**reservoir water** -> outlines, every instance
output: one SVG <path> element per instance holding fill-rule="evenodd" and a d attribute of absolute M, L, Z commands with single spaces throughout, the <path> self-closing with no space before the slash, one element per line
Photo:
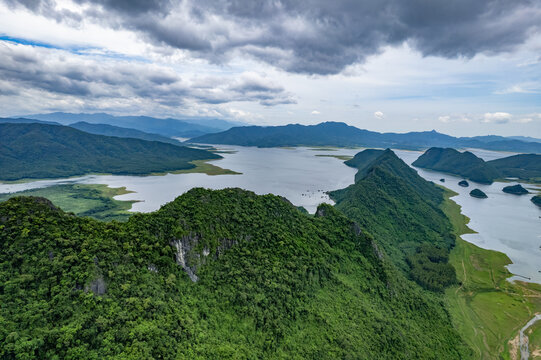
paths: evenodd
<path fill-rule="evenodd" d="M 353 155 L 362 149 L 323 149 L 297 148 L 291 149 L 226 146 L 222 149 L 232 152 L 220 154 L 225 158 L 210 163 L 242 173 L 241 175 L 228 175 L 210 176 L 198 173 L 140 177 L 132 176 L 91 175 L 77 178 L 39 181 L 15 184 L 0 184 L 0 193 L 20 191 L 28 189 L 67 183 L 105 184 L 111 187 L 125 187 L 134 193 L 117 196 L 117 200 L 140 200 L 133 204 L 131 211 L 150 212 L 194 187 L 218 189 L 229 187 L 239 187 L 261 194 L 271 193 L 284 196 L 297 206 L 303 206 L 312 214 L 321 202 L 333 203 L 324 192 L 346 187 L 352 183 L 356 170 L 344 165 L 342 160 L 332 157 L 316 155 Z M 491 185 L 484 185 L 471 182 L 468 188 L 459 187 L 458 183 L 462 178 L 438 172 L 416 169 L 423 178 L 448 187 L 459 194 L 453 198 L 462 208 L 462 212 L 471 219 L 469 226 L 478 233 L 463 235 L 464 239 L 483 248 L 500 251 L 508 255 L 513 262 L 508 268 L 511 272 L 541 284 L 541 210 L 530 201 L 531 195 L 517 196 L 501 192 L 503 186 L 515 184 L 495 183 Z M 481 150 L 471 150 L 486 160 L 508 156 L 513 154 Z M 420 156 L 421 152 L 396 150 L 397 155 L 409 164 Z M 479 188 L 488 195 L 487 199 L 472 198 L 468 193 L 474 188 Z M 531 191 L 541 191 L 540 187 L 528 186 Z"/>

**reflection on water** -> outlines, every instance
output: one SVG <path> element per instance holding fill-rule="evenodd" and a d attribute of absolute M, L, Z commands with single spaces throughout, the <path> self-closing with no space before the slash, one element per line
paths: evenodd
<path fill-rule="evenodd" d="M 311 150 L 306 148 L 284 149 L 273 148 L 263 149 L 248 147 L 226 146 L 225 150 L 235 150 L 235 153 L 222 153 L 224 159 L 213 161 L 215 165 L 243 173 L 239 175 L 208 176 L 204 174 L 170 174 L 163 176 L 138 177 L 134 176 L 86 176 L 74 179 L 50 180 L 18 184 L 0 184 L 0 192 L 11 192 L 63 183 L 107 184 L 112 187 L 124 186 L 135 193 L 116 196 L 120 200 L 143 200 L 133 205 L 132 210 L 146 212 L 156 210 L 162 205 L 194 187 L 203 187 L 217 189 L 228 187 L 240 187 L 261 194 L 272 193 L 284 196 L 297 206 L 303 206 L 312 214 L 320 202 L 332 202 L 324 192 L 344 188 L 353 182 L 355 170 L 344 165 L 342 160 L 330 157 L 317 157 L 316 154 L 353 155 L 361 149 L 341 149 L 337 151 Z M 507 254 L 514 263 L 508 267 L 512 273 L 530 278 L 534 281 L 541 283 L 541 210 L 530 201 L 531 195 L 519 196 L 502 193 L 502 187 L 510 184 L 496 183 L 489 185 L 476 184 L 470 181 L 470 187 L 464 188 L 457 185 L 461 178 L 437 172 L 417 169 L 421 176 L 451 189 L 460 194 L 452 199 L 462 206 L 462 212 L 471 219 L 469 226 L 479 234 L 463 235 L 464 239 L 483 248 L 501 251 Z M 513 154 L 481 150 L 470 150 L 486 160 L 509 156 Z M 413 151 L 397 151 L 397 155 L 410 165 L 421 153 Z M 488 195 L 487 199 L 472 198 L 468 193 L 474 188 L 479 188 Z M 446 183 L 438 182 L 443 177 Z"/>

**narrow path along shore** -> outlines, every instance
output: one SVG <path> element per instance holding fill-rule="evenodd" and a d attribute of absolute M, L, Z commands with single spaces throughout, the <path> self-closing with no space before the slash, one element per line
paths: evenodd
<path fill-rule="evenodd" d="M 529 348 L 528 346 L 529 342 L 528 337 L 524 335 L 524 333 L 527 329 L 538 321 L 541 320 L 541 314 L 537 314 L 520 330 L 519 341 L 520 346 L 521 360 L 528 360 L 529 356 Z"/>

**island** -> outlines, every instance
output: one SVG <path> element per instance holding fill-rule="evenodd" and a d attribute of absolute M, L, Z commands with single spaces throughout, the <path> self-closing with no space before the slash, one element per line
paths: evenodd
<path fill-rule="evenodd" d="M 464 180 L 461 181 L 457 184 L 462 187 L 468 187 L 469 185 L 468 181 Z"/>
<path fill-rule="evenodd" d="M 442 178 L 441 177 L 440 182 L 445 182 L 445 180 L 446 179 Z"/>
<path fill-rule="evenodd" d="M 531 182 L 537 182 L 541 181 L 541 155 L 535 154 L 520 154 L 493 160 L 485 161 L 471 152 L 467 151 L 461 152 L 452 148 L 442 148 L 434 147 L 429 149 L 411 164 L 414 166 L 448 173 L 461 176 L 465 178 L 479 183 L 490 184 L 498 179 L 515 178 Z"/>
<path fill-rule="evenodd" d="M 484 199 L 489 197 L 484 192 L 479 189 L 475 188 L 477 189 L 473 189 L 470 193 L 470 196 L 477 198 L 479 198 Z"/>
<path fill-rule="evenodd" d="M 522 195 L 527 194 L 530 192 L 529 191 L 525 189 L 522 185 L 518 184 L 517 185 L 509 186 L 504 187 L 502 190 L 503 192 L 516 195 Z"/>
<path fill-rule="evenodd" d="M 531 198 L 531 200 L 532 202 L 539 207 L 541 207 L 541 195 L 536 195 Z"/>

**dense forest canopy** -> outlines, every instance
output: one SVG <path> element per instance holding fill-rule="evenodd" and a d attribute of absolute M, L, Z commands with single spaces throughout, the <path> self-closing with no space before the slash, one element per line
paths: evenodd
<path fill-rule="evenodd" d="M 169 144 L 156 141 L 147 141 L 138 139 L 113 137 L 91 134 L 66 126 L 33 123 L 29 124 L 0 123 L 0 166 L 2 170 L 0 174 L 0 180 L 16 180 L 24 178 L 52 178 L 82 175 L 92 173 L 101 173 L 131 175 L 143 175 L 153 173 L 195 168 L 190 162 L 195 160 L 218 159 L 222 157 L 208 151 Z"/>
<path fill-rule="evenodd" d="M 408 279 L 408 275 L 395 267 L 393 258 L 385 255 L 389 238 L 380 241 L 370 235 L 365 223 L 359 226 L 328 205 L 320 205 L 315 216 L 305 215 L 283 198 L 272 195 L 259 196 L 239 189 L 212 190 L 194 189 L 153 213 L 133 215 L 126 223 L 106 223 L 65 213 L 43 198 L 17 197 L 0 204 L 0 357 L 7 359 L 40 358 L 86 359 L 111 358 L 270 358 L 451 359 L 466 358 L 470 353 L 453 327 L 439 295 L 423 289 Z M 439 254 L 437 248 L 430 248 L 430 257 L 443 262 L 446 253 Z M 415 234 L 413 224 L 408 236 Z"/>

